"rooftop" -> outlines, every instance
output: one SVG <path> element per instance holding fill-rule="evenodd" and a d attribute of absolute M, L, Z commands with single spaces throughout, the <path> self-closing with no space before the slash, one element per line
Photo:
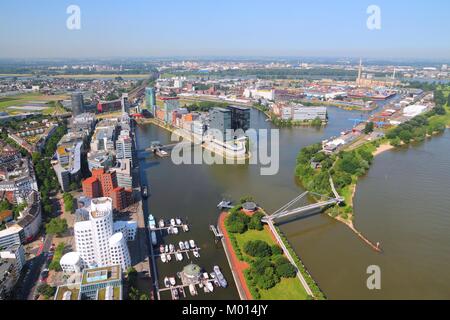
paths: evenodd
<path fill-rule="evenodd" d="M 80 284 L 74 284 L 72 285 L 67 285 L 59 286 L 55 295 L 55 300 L 79 300 Z"/>
<path fill-rule="evenodd" d="M 114 266 L 110 266 L 90 269 L 84 269 L 82 277 L 82 285 L 90 285 L 109 282 L 112 281 L 121 280 L 121 267 L 118 265 Z"/>

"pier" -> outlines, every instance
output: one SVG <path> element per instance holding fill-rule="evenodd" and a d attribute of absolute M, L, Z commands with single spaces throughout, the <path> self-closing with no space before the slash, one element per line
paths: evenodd
<path fill-rule="evenodd" d="M 223 234 L 216 226 L 212 225 L 210 225 L 210 229 L 213 233 L 216 239 L 217 240 L 221 240 L 219 239 L 223 238 Z"/>

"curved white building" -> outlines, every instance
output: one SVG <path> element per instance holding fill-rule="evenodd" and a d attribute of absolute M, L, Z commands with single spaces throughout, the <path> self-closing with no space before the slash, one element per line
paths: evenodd
<path fill-rule="evenodd" d="M 118 232 L 113 235 L 109 240 L 109 249 L 110 265 L 120 265 L 122 268 L 122 270 L 127 270 L 131 265 L 131 260 L 129 252 L 126 241 L 122 232 Z"/>
<path fill-rule="evenodd" d="M 94 250 L 95 260 L 99 266 L 105 266 L 109 264 L 109 256 L 108 243 L 109 239 L 113 234 L 113 216 L 112 199 L 110 198 L 103 197 L 101 198 L 92 199 L 91 204 L 91 208 L 89 216 L 92 228 L 92 232 L 94 244 Z"/>
<path fill-rule="evenodd" d="M 134 239 L 135 233 L 134 223 L 116 223 L 116 227 L 113 221 L 113 214 L 112 199 L 107 197 L 91 199 L 89 207 L 82 208 L 87 215 L 88 220 L 74 223 L 74 231 L 76 248 L 80 258 L 82 268 L 90 267 L 88 268 L 103 267 L 113 265 L 121 265 L 123 269 L 128 268 L 131 264 L 130 254 L 128 250 L 127 243 L 128 238 Z M 76 268 L 71 268 L 69 263 L 67 267 L 68 272 L 77 272 L 68 270 L 73 270 Z"/>
<path fill-rule="evenodd" d="M 61 267 L 64 273 L 80 273 L 82 268 L 82 261 L 79 253 L 77 252 L 70 252 L 61 257 L 60 264 Z"/>

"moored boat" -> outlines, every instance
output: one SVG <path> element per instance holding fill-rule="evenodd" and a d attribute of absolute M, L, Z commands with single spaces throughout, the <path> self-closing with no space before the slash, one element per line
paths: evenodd
<path fill-rule="evenodd" d="M 151 240 L 153 245 L 156 245 L 157 243 L 157 238 L 155 232 L 152 231 L 151 234 Z"/>
<path fill-rule="evenodd" d="M 160 252 L 161 254 L 164 253 L 164 246 L 162 245 L 160 245 Z"/>
<path fill-rule="evenodd" d="M 173 219 L 170 219 L 170 224 L 173 226 L 175 226 L 175 219 L 171 218 Z"/>
<path fill-rule="evenodd" d="M 193 249 L 196 247 L 194 240 L 189 240 L 190 247 Z"/>
<path fill-rule="evenodd" d="M 167 262 L 167 259 L 165 254 L 162 254 L 160 257 L 162 262 L 165 263 Z"/>
<path fill-rule="evenodd" d="M 181 225 L 182 223 L 181 219 L 177 218 L 175 220 L 177 225 Z"/>
<path fill-rule="evenodd" d="M 217 279 L 222 287 L 225 288 L 227 287 L 227 282 L 222 273 L 219 267 L 218 266 L 214 266 L 214 271 L 217 277 Z"/>
<path fill-rule="evenodd" d="M 159 226 L 160 228 L 164 228 L 165 224 L 164 220 L 162 219 L 160 219 L 159 222 Z"/>
<path fill-rule="evenodd" d="M 182 261 L 183 259 L 183 255 L 179 252 L 177 252 L 176 255 L 178 261 Z"/>
<path fill-rule="evenodd" d="M 184 232 L 188 232 L 189 230 L 189 228 L 187 224 L 184 224 L 183 226 L 183 230 Z"/>
<path fill-rule="evenodd" d="M 184 244 L 186 250 L 189 250 L 190 249 L 189 242 L 187 241 L 185 241 Z"/>
<path fill-rule="evenodd" d="M 148 218 L 148 224 L 150 229 L 154 229 L 156 228 L 156 224 L 154 216 L 150 214 Z"/>
<path fill-rule="evenodd" d="M 209 282 L 205 282 L 207 283 L 205 284 L 208 289 L 209 292 L 213 292 L 214 291 L 214 287 L 212 283 L 208 281 Z"/>
<path fill-rule="evenodd" d="M 173 259 L 172 258 L 170 254 L 167 254 L 166 257 L 168 262 L 169 262 Z"/>
<path fill-rule="evenodd" d="M 185 247 L 183 242 L 181 240 L 179 243 L 180 250 L 185 250 Z"/>
<path fill-rule="evenodd" d="M 189 287 L 190 293 L 193 297 L 194 296 L 198 295 L 198 293 L 196 289 L 194 284 L 190 284 Z"/>
<path fill-rule="evenodd" d="M 176 280 L 175 277 L 170 277 L 169 280 L 171 285 L 174 286 L 176 284 Z"/>
<path fill-rule="evenodd" d="M 170 287 L 170 282 L 168 277 L 165 277 L 164 280 L 164 284 L 166 288 Z"/>
<path fill-rule="evenodd" d="M 143 185 L 142 188 L 142 197 L 146 199 L 147 197 L 148 199 L 148 187 L 145 185 Z"/>
<path fill-rule="evenodd" d="M 199 251 L 198 253 L 198 249 L 194 249 L 196 250 L 193 250 L 193 253 L 194 257 L 199 258 L 200 256 Z"/>

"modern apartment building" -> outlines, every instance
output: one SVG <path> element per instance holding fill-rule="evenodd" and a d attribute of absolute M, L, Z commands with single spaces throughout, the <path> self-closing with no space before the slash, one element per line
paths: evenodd
<path fill-rule="evenodd" d="M 83 113 L 84 113 L 84 106 L 83 97 L 82 93 L 76 92 L 71 95 L 72 114 L 73 116 L 77 116 Z"/>
<path fill-rule="evenodd" d="M 212 136 L 216 139 L 222 141 L 227 141 L 232 139 L 230 131 L 232 128 L 232 111 L 228 109 L 222 108 L 213 108 L 209 114 L 210 118 L 209 125 L 209 130 Z"/>
<path fill-rule="evenodd" d="M 114 264 L 113 262 L 120 261 L 120 264 L 125 271 L 131 264 L 130 255 L 126 244 L 125 238 L 122 232 L 118 232 L 114 233 L 113 212 L 113 199 L 104 197 L 91 200 L 90 206 L 82 209 L 83 211 L 87 211 L 88 220 L 76 222 L 74 226 L 74 230 L 76 249 L 79 254 L 83 268 L 90 267 L 102 267 Z"/>

